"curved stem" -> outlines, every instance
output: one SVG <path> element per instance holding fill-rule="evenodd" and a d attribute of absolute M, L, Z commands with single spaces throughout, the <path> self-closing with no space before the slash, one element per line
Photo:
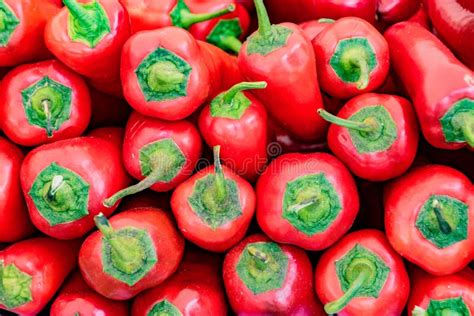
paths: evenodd
<path fill-rule="evenodd" d="M 323 109 L 318 109 L 317 111 L 320 116 L 325 120 L 336 125 L 364 132 L 372 132 L 374 129 L 374 127 L 368 124 L 361 122 L 357 122 L 345 119 L 340 118 L 330 113 Z"/>
<path fill-rule="evenodd" d="M 264 5 L 263 0 L 254 0 L 254 2 L 257 14 L 258 24 L 258 31 L 260 35 L 264 37 L 270 34 L 271 32 L 271 24 L 269 19 L 268 14 Z"/>
<path fill-rule="evenodd" d="M 226 197 L 227 193 L 226 185 L 225 181 L 225 177 L 223 173 L 221 164 L 220 159 L 220 146 L 214 146 L 213 149 L 214 160 L 215 178 L 216 196 L 218 201 L 222 200 Z"/>
<path fill-rule="evenodd" d="M 77 19 L 84 29 L 91 30 L 95 28 L 95 24 L 93 19 L 89 14 L 77 1 L 78 0 L 63 0 L 63 2 L 69 11 L 72 16 Z"/>
<path fill-rule="evenodd" d="M 332 302 L 327 303 L 324 307 L 324 310 L 329 314 L 334 314 L 340 311 L 346 307 L 355 296 L 366 280 L 369 276 L 367 272 L 361 272 L 357 277 L 351 284 L 348 290 L 338 299 Z"/>
<path fill-rule="evenodd" d="M 226 7 L 226 8 L 209 13 L 192 13 L 187 10 L 183 9 L 181 12 L 181 22 L 184 28 L 188 28 L 192 25 L 198 23 L 210 20 L 214 18 L 222 16 L 231 12 L 235 11 L 236 7 L 235 4 L 231 4 Z"/>
<path fill-rule="evenodd" d="M 48 138 L 53 136 L 52 117 L 50 109 L 50 101 L 48 100 L 44 100 L 41 102 L 43 109 L 43 111 L 45 115 L 46 119 L 46 130 Z"/>
<path fill-rule="evenodd" d="M 370 74 L 369 67 L 367 60 L 363 57 L 359 55 L 355 55 L 355 56 L 351 58 L 350 62 L 354 65 L 358 67 L 360 70 L 360 74 L 359 78 L 357 82 L 357 87 L 360 91 L 364 89 L 368 86 Z"/>
<path fill-rule="evenodd" d="M 223 94 L 223 99 L 224 103 L 231 103 L 236 94 L 242 91 L 252 89 L 263 89 L 267 87 L 267 83 L 264 81 L 259 81 L 257 82 L 242 82 L 235 85 L 225 92 Z"/>
<path fill-rule="evenodd" d="M 242 44 L 242 42 L 237 37 L 233 36 L 225 36 L 220 39 L 219 44 L 220 47 L 233 52 L 237 55 L 240 51 Z"/>
<path fill-rule="evenodd" d="M 48 189 L 47 196 L 49 200 L 53 200 L 56 193 L 64 183 L 64 177 L 61 175 L 55 175 L 52 180 L 50 188 Z"/>
<path fill-rule="evenodd" d="M 443 215 L 441 211 L 441 205 L 440 205 L 438 200 L 433 200 L 432 204 L 433 210 L 436 216 L 440 230 L 443 234 L 448 234 L 452 232 L 452 229 L 449 224 L 443 216 Z"/>

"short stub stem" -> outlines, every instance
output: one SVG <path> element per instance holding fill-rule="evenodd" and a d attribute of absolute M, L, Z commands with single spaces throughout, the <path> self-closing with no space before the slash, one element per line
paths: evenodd
<path fill-rule="evenodd" d="M 48 137 L 52 137 L 53 135 L 52 116 L 50 106 L 50 101 L 48 100 L 42 100 L 41 104 L 42 104 L 44 115 L 45 113 L 46 123 L 46 132 Z"/>
<path fill-rule="evenodd" d="M 433 210 L 437 219 L 440 230 L 443 234 L 448 234 L 452 232 L 452 227 L 451 229 L 450 225 L 443 216 L 441 206 L 438 200 L 434 199 L 432 203 Z"/>

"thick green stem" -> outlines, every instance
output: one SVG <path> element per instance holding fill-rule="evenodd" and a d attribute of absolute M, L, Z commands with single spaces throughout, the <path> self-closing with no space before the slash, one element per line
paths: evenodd
<path fill-rule="evenodd" d="M 335 124 L 339 126 L 345 127 L 350 129 L 354 129 L 363 132 L 371 132 L 375 130 L 375 126 L 362 122 L 357 122 L 344 119 L 338 117 L 330 113 L 323 109 L 318 109 L 317 111 L 320 116 L 325 120 L 331 123 Z"/>
<path fill-rule="evenodd" d="M 265 252 L 261 251 L 255 247 L 254 246 L 250 246 L 246 249 L 252 257 L 255 258 L 255 267 L 259 270 L 265 270 L 269 261 L 269 257 L 268 256 Z"/>
<path fill-rule="evenodd" d="M 239 53 L 242 45 L 242 43 L 239 38 L 238 38 L 234 36 L 226 36 L 219 39 L 219 47 L 220 47 L 226 50 L 233 52 L 237 54 Z"/>
<path fill-rule="evenodd" d="M 231 12 L 235 11 L 236 8 L 234 4 L 230 4 L 230 5 L 223 9 L 215 11 L 216 12 L 206 13 L 192 13 L 187 10 L 183 9 L 180 14 L 182 27 L 187 28 L 194 24 L 206 21 L 222 16 Z"/>
<path fill-rule="evenodd" d="M 470 111 L 472 112 L 465 112 L 457 114 L 453 119 L 453 125 L 457 128 L 459 128 L 462 132 L 466 141 L 470 147 L 474 147 L 474 112 Z"/>
<path fill-rule="evenodd" d="M 245 90 L 254 89 L 263 89 L 267 87 L 267 83 L 264 81 L 261 81 L 257 82 L 242 82 L 235 85 L 228 90 L 223 94 L 223 99 L 224 103 L 230 104 L 236 95 L 238 93 Z"/>
<path fill-rule="evenodd" d="M 70 13 L 79 23 L 81 27 L 85 30 L 90 30 L 92 31 L 96 29 L 96 27 L 94 19 L 77 1 L 78 0 L 63 0 L 63 2 L 68 9 Z"/>
<path fill-rule="evenodd" d="M 415 307 L 412 312 L 412 316 L 427 316 L 429 315 L 427 311 L 424 309 L 418 306 L 415 306 Z"/>
<path fill-rule="evenodd" d="M 107 240 L 114 251 L 121 259 L 125 261 L 130 261 L 134 259 L 130 257 L 130 252 L 115 238 L 113 238 L 115 232 L 113 228 L 108 220 L 103 214 L 104 213 L 100 213 L 93 218 L 97 227 Z"/>
<path fill-rule="evenodd" d="M 254 2 L 257 14 L 258 24 L 258 30 L 259 34 L 263 37 L 269 36 L 271 33 L 271 24 L 268 15 L 267 11 L 264 5 L 263 0 L 254 0 Z"/>
<path fill-rule="evenodd" d="M 368 62 L 365 57 L 361 56 L 358 53 L 350 58 L 349 62 L 359 68 L 360 72 L 360 74 L 359 78 L 357 82 L 357 87 L 360 91 L 364 89 L 368 86 L 370 74 L 369 66 Z"/>
<path fill-rule="evenodd" d="M 186 76 L 177 68 L 175 64 L 169 61 L 159 61 L 152 65 L 148 74 L 147 79 L 147 83 L 150 88 L 154 91 L 164 93 L 168 93 L 177 89 L 182 82 L 186 80 Z"/>
<path fill-rule="evenodd" d="M 436 216 L 440 229 L 440 231 L 444 234 L 448 234 L 452 232 L 452 229 L 449 224 L 444 217 L 441 211 L 441 206 L 438 200 L 434 199 L 432 204 L 433 210 Z"/>
<path fill-rule="evenodd" d="M 357 294 L 357 293 L 366 281 L 369 276 L 368 272 L 362 271 L 355 279 L 351 284 L 348 290 L 338 299 L 332 302 L 327 303 L 324 307 L 326 313 L 330 314 L 334 314 L 344 309 Z"/>
<path fill-rule="evenodd" d="M 55 195 L 57 192 L 65 182 L 64 181 L 64 177 L 61 175 L 55 175 L 52 180 L 51 185 L 47 193 L 47 197 L 50 201 L 54 199 Z"/>
<path fill-rule="evenodd" d="M 215 190 L 217 200 L 220 201 L 224 200 L 227 194 L 226 184 L 225 181 L 225 177 L 223 173 L 221 164 L 220 159 L 220 146 L 214 146 L 213 149 L 214 160 L 215 178 L 215 184 L 216 192 Z"/>
<path fill-rule="evenodd" d="M 41 104 L 42 104 L 44 115 L 45 113 L 46 121 L 46 129 L 47 135 L 48 137 L 52 137 L 53 135 L 52 116 L 50 108 L 50 101 L 48 100 L 43 100 Z"/>

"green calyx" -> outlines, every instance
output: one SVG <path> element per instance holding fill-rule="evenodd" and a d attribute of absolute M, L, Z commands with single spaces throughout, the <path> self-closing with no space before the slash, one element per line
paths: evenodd
<path fill-rule="evenodd" d="M 236 267 L 237 272 L 241 280 L 252 293 L 256 295 L 262 293 L 281 288 L 287 275 L 288 263 L 288 258 L 277 244 L 272 242 L 255 242 L 247 245 L 241 254 Z"/>
<path fill-rule="evenodd" d="M 32 276 L 22 271 L 14 264 L 5 265 L 3 260 L 0 260 L 0 303 L 10 309 L 12 309 L 25 304 L 33 300 L 31 287 L 32 285 Z"/>
<path fill-rule="evenodd" d="M 155 304 L 152 308 L 147 314 L 147 316 L 181 316 L 182 314 L 175 305 L 172 304 L 172 303 L 165 299 Z"/>
<path fill-rule="evenodd" d="M 235 181 L 230 179 L 226 179 L 223 173 L 219 156 L 220 146 L 214 146 L 214 164 L 215 172 L 204 177 L 204 178 L 197 180 L 194 186 L 192 195 L 188 197 L 188 202 L 195 213 L 208 225 L 213 229 L 215 229 L 233 220 L 242 215 L 242 210 L 239 197 L 239 190 Z"/>
<path fill-rule="evenodd" d="M 139 281 L 153 268 L 158 261 L 157 254 L 150 236 L 146 230 L 142 230 L 132 227 L 121 228 L 115 231 L 102 213 L 101 213 L 94 218 L 97 227 L 104 236 L 102 239 L 102 255 L 103 271 L 116 279 L 121 281 L 131 286 L 135 285 Z"/>
<path fill-rule="evenodd" d="M 101 4 L 96 0 L 92 0 L 91 2 L 83 4 L 78 3 L 77 0 L 63 0 L 63 1 L 69 12 L 68 25 L 68 34 L 72 41 L 80 42 L 92 48 L 96 47 L 105 36 L 111 32 L 109 19 L 106 12 Z"/>
<path fill-rule="evenodd" d="M 325 231 L 336 219 L 342 208 L 339 197 L 335 189 L 323 173 L 318 173 L 301 176 L 292 181 L 287 183 L 283 199 L 282 216 L 285 219 L 298 230 L 309 236 Z"/>
<path fill-rule="evenodd" d="M 380 105 L 365 107 L 355 113 L 347 119 L 343 119 L 333 115 L 325 110 L 319 109 L 318 112 L 321 117 L 327 121 L 340 126 L 348 128 L 352 142 L 357 151 L 362 154 L 367 153 L 381 152 L 391 147 L 396 140 L 398 131 L 395 122 L 386 108 Z"/>
<path fill-rule="evenodd" d="M 52 226 L 73 222 L 86 216 L 89 214 L 88 209 L 89 190 L 90 186 L 80 175 L 53 162 L 39 173 L 35 179 L 31 188 L 29 194 L 42 217 Z"/>
<path fill-rule="evenodd" d="M 59 130 L 62 124 L 70 118 L 71 113 L 72 89 L 45 76 L 40 80 L 22 91 L 22 102 L 28 122 L 31 124 L 45 129 L 48 137 L 53 137 L 53 132 Z"/>
<path fill-rule="evenodd" d="M 220 94 L 215 98 L 214 98 L 210 104 L 210 111 L 212 117 L 218 117 L 234 119 L 238 120 L 242 117 L 246 110 L 251 104 L 251 102 L 245 95 L 242 91 L 252 89 L 263 89 L 267 87 L 267 83 L 263 81 L 259 82 L 242 82 L 235 85 L 227 91 Z"/>
<path fill-rule="evenodd" d="M 462 297 L 463 296 L 458 296 L 458 297 L 440 300 L 431 299 L 427 311 L 418 306 L 416 306 L 412 312 L 413 316 L 470 316 L 471 314 Z"/>
<path fill-rule="evenodd" d="M 465 142 L 469 144 L 469 146 L 474 147 L 474 100 L 467 97 L 456 102 L 440 120 L 440 121 L 445 138 L 447 142 Z"/>
<path fill-rule="evenodd" d="M 146 177 L 138 183 L 115 193 L 114 195 L 104 200 L 104 205 L 107 207 L 111 207 L 117 203 L 117 201 L 126 196 L 138 193 L 150 187 L 158 182 L 167 183 L 173 180 L 184 166 L 186 162 L 184 154 L 172 138 L 166 138 L 149 144 L 145 146 L 140 150 L 139 155 L 140 164 L 142 175 Z"/>
<path fill-rule="evenodd" d="M 20 22 L 11 8 L 7 4 L 4 0 L 0 0 L 0 47 L 6 47 L 13 33 L 17 27 Z"/>
<path fill-rule="evenodd" d="M 172 100 L 187 95 L 187 85 L 192 68 L 186 61 L 171 51 L 160 47 L 144 58 L 135 71 L 141 89 L 146 101 L 159 101 Z"/>
<path fill-rule="evenodd" d="M 421 208 L 416 220 L 415 225 L 423 236 L 438 248 L 443 249 L 463 240 L 467 239 L 469 222 L 468 213 L 468 205 L 457 199 L 444 195 L 431 195 Z"/>
<path fill-rule="evenodd" d="M 258 31 L 250 36 L 247 43 L 247 55 L 258 54 L 265 56 L 286 45 L 289 37 L 294 32 L 290 29 L 282 26 L 271 24 L 266 10 L 262 0 L 254 0 L 257 13 L 258 23 L 259 26 Z"/>
<path fill-rule="evenodd" d="M 356 244 L 345 256 L 335 262 L 336 272 L 344 295 L 335 301 L 328 303 L 324 306 L 326 313 L 330 314 L 334 314 L 342 310 L 350 303 L 353 298 L 360 297 L 372 297 L 377 298 L 387 279 L 390 269 L 383 260 L 379 258 L 376 254 L 358 244 Z"/>
<path fill-rule="evenodd" d="M 340 79 L 345 82 L 352 83 L 356 83 L 358 89 L 362 90 L 368 86 L 370 74 L 377 65 L 377 61 L 375 51 L 367 39 L 362 37 L 355 37 L 353 38 L 345 39 L 339 41 L 333 54 L 330 60 L 330 65 Z"/>
<path fill-rule="evenodd" d="M 206 38 L 207 42 L 211 43 L 220 48 L 238 54 L 242 45 L 242 43 L 239 38 L 242 33 L 242 29 L 238 18 L 230 19 L 220 20 L 214 27 Z"/>
<path fill-rule="evenodd" d="M 171 11 L 170 15 L 173 25 L 182 28 L 187 29 L 194 24 L 210 20 L 224 15 L 234 11 L 236 7 L 234 4 L 231 4 L 225 8 L 214 12 L 208 13 L 191 13 L 189 8 L 186 4 L 184 0 L 178 0 L 175 8 Z"/>

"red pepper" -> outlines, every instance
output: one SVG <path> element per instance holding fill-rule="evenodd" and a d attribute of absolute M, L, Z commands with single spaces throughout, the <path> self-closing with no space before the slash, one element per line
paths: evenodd
<path fill-rule="evenodd" d="M 470 180 L 464 175 L 458 171 L 449 167 L 438 165 L 427 165 L 415 169 L 397 179 L 386 188 L 384 198 L 386 234 L 394 249 L 407 259 L 433 275 L 445 275 L 456 272 L 462 269 L 474 258 L 474 188 Z"/>
<path fill-rule="evenodd" d="M 335 242 L 348 231 L 353 223 L 359 209 L 359 200 L 355 181 L 344 165 L 336 158 L 330 154 L 322 153 L 301 154 L 295 153 L 291 154 L 284 154 L 273 160 L 259 179 L 256 186 L 257 200 L 257 220 L 263 231 L 274 241 L 293 244 L 308 250 L 320 250 L 328 247 Z"/>
<path fill-rule="evenodd" d="M 5 0 L 0 3 L 0 67 L 10 66 L 42 59 L 47 58 L 51 55 L 46 48 L 43 38 L 43 34 L 46 22 L 54 16 L 60 9 L 61 1 L 57 0 Z"/>
<path fill-rule="evenodd" d="M 349 98 L 365 92 L 373 91 L 383 84 L 389 71 L 389 52 L 387 43 L 381 34 L 369 23 L 359 18 L 347 17 L 338 20 L 320 33 L 312 42 L 316 57 L 318 76 L 322 89 L 332 96 L 339 98 Z"/>
<path fill-rule="evenodd" d="M 12 242 L 27 237 L 35 231 L 29 217 L 25 202 L 24 201 L 20 185 L 20 169 L 24 156 L 20 149 L 3 137 L 0 137 L 0 227 L 0 242 Z"/>
<path fill-rule="evenodd" d="M 358 315 L 376 316 L 381 315 L 401 315 L 408 298 L 410 287 L 409 279 L 402 259 L 391 247 L 384 234 L 377 230 L 367 229 L 348 234 L 323 254 L 317 265 L 315 273 L 316 292 L 324 305 L 325 311 L 329 314 L 336 314 L 341 316 Z"/>
<path fill-rule="evenodd" d="M 471 315 L 474 311 L 474 272 L 469 267 L 457 273 L 445 276 L 432 276 L 418 269 L 415 270 L 412 276 L 412 290 L 408 304 L 408 312 L 410 316 L 445 315 Z"/>
<path fill-rule="evenodd" d="M 377 7 L 377 12 L 379 19 L 385 22 L 393 23 L 406 20 L 415 14 L 420 7 L 421 0 L 378 0 Z"/>
<path fill-rule="evenodd" d="M 26 146 L 34 146 L 81 135 L 87 127 L 91 116 L 91 105 L 88 89 L 82 78 L 59 62 L 53 60 L 31 64 L 21 65 L 10 72 L 4 79 L 0 88 L 0 103 L 4 106 L 0 107 L 0 120 L 4 133 L 15 143 Z"/>
<path fill-rule="evenodd" d="M 458 149 L 468 145 L 474 147 L 474 81 L 472 71 L 460 63 L 446 46 L 432 34 L 418 24 L 407 22 L 401 22 L 392 27 L 384 34 L 389 44 L 392 65 L 406 90 L 412 99 L 424 137 L 434 147 L 445 149 Z"/>
<path fill-rule="evenodd" d="M 107 208 L 101 204 L 104 198 L 128 185 L 129 177 L 123 167 L 118 146 L 109 141 L 94 137 L 79 137 L 41 146 L 31 151 L 26 157 L 23 163 L 20 176 L 22 187 L 32 222 L 39 230 L 48 235 L 60 239 L 71 239 L 81 237 L 93 228 L 94 224 L 93 217 L 102 211 L 109 216 L 115 208 Z"/>
<path fill-rule="evenodd" d="M 0 292 L 0 309 L 4 309 L 21 315 L 30 316 L 37 315 L 53 297 L 55 293 L 60 287 L 67 275 L 73 270 L 77 263 L 77 254 L 79 249 L 79 245 L 78 241 L 60 241 L 50 238 L 41 237 L 18 242 L 0 251 Z"/>
<path fill-rule="evenodd" d="M 111 142 L 111 143 L 116 145 L 119 150 L 121 150 L 125 132 L 123 128 L 117 127 L 106 127 L 102 128 L 98 128 L 90 131 L 87 135 L 88 136 L 96 137 Z"/>
<path fill-rule="evenodd" d="M 200 315 L 227 315 L 227 306 L 224 292 L 218 272 L 220 268 L 220 259 L 203 252 L 191 251 L 188 250 L 178 270 L 174 275 L 158 286 L 144 292 L 135 298 L 132 309 L 132 315 L 136 316 L 159 315 L 161 313 L 165 315 L 181 315 L 185 316 Z"/>
<path fill-rule="evenodd" d="M 223 266 L 223 277 L 228 299 L 234 312 L 239 315 L 308 315 L 321 316 L 325 314 L 320 303 L 313 294 L 312 268 L 307 254 L 299 248 L 288 245 L 274 243 L 264 235 L 250 235 L 230 251 L 226 255 Z"/>
<path fill-rule="evenodd" d="M 168 122 L 146 117 L 134 112 L 130 117 L 126 128 L 123 149 L 123 158 L 125 167 L 130 174 L 141 182 L 116 192 L 104 201 L 104 205 L 111 207 L 124 197 L 150 188 L 155 191 L 162 192 L 170 191 L 191 175 L 201 155 L 202 145 L 198 130 L 190 123 L 186 121 Z"/>
<path fill-rule="evenodd" d="M 316 114 L 316 110 L 323 107 L 321 96 L 318 87 L 318 82 L 315 70 L 316 64 L 313 50 L 309 41 L 299 26 L 291 23 L 285 23 L 277 25 L 271 25 L 262 0 L 255 0 L 259 25 L 258 31 L 254 32 L 243 45 L 238 58 L 239 66 L 243 76 L 250 81 L 266 81 L 268 85 L 266 89 L 253 92 L 260 99 L 277 122 L 294 135 L 305 141 L 313 141 L 323 138 L 328 125 Z"/>
<path fill-rule="evenodd" d="M 302 23 L 299 25 L 306 35 L 310 41 L 311 41 L 325 29 L 333 23 L 335 22 L 335 20 L 326 18 L 322 18 L 317 20 L 313 20 Z"/>
<path fill-rule="evenodd" d="M 431 29 L 431 22 L 428 15 L 425 10 L 423 5 L 421 5 L 417 12 L 406 21 L 417 23 L 421 26 L 430 31 Z"/>
<path fill-rule="evenodd" d="M 202 109 L 199 119 L 199 128 L 202 135 L 207 144 L 211 147 L 221 145 L 221 156 L 223 163 L 237 174 L 253 182 L 263 170 L 267 161 L 267 114 L 265 108 L 261 102 L 251 94 L 243 91 L 250 89 L 262 89 L 266 87 L 266 82 L 243 82 L 234 86 L 227 91 L 220 94 Z"/>
<path fill-rule="evenodd" d="M 182 29 L 174 27 L 167 27 L 157 30 L 140 32 L 132 36 L 125 45 L 122 54 L 121 75 L 125 97 L 131 106 L 137 111 L 145 115 L 167 120 L 178 120 L 186 117 L 193 113 L 208 97 L 214 96 L 219 92 L 228 88 L 240 80 L 239 72 L 235 58 L 214 46 L 200 41 L 196 41 L 191 34 Z"/>
<path fill-rule="evenodd" d="M 112 217 L 109 222 L 101 213 L 94 218 L 100 231 L 93 232 L 84 242 L 79 253 L 79 266 L 86 283 L 101 295 L 114 300 L 128 300 L 144 290 L 158 285 L 176 271 L 183 255 L 184 245 L 184 240 L 175 227 L 169 215 L 162 210 L 151 208 L 143 208 L 122 212 Z"/>
<path fill-rule="evenodd" d="M 219 152 L 220 146 L 214 146 L 214 165 L 201 170 L 176 188 L 171 197 L 171 207 L 180 230 L 186 238 L 204 249 L 217 252 L 223 252 L 234 246 L 244 237 L 255 210 L 255 192 L 249 183 L 226 167 L 220 164 Z"/>
<path fill-rule="evenodd" d="M 98 294 L 87 285 L 78 270 L 71 275 L 54 301 L 51 307 L 49 316 L 80 315 L 89 315 L 93 316 L 98 315 L 125 316 L 129 315 L 128 310 L 128 304 L 125 302 L 110 300 Z"/>
<path fill-rule="evenodd" d="M 389 95 L 369 93 L 352 98 L 339 112 L 337 117 L 324 110 L 319 111 L 321 116 L 332 123 L 328 133 L 328 145 L 332 152 L 358 177 L 372 181 L 384 181 L 401 175 L 410 167 L 414 160 L 417 152 L 419 133 L 415 114 L 409 101 L 400 97 Z"/>
<path fill-rule="evenodd" d="M 473 52 L 474 28 L 474 4 L 461 0 L 425 0 L 427 11 L 433 25 L 438 35 L 455 54 L 463 61 L 465 65 L 474 70 L 474 56 Z"/>

